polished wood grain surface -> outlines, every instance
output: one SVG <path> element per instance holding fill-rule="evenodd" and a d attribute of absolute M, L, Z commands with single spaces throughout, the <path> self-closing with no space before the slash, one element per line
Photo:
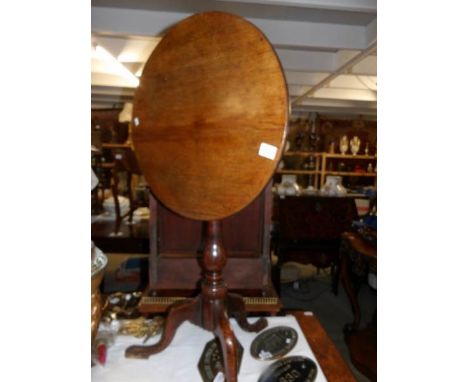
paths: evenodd
<path fill-rule="evenodd" d="M 325 331 L 316 317 L 312 315 L 308 315 L 304 312 L 298 311 L 289 311 L 288 313 L 293 314 L 296 318 L 304 334 L 326 377 L 328 382 L 357 382 L 351 370 L 346 362 L 342 357 L 333 343 L 331 339 Z"/>
<path fill-rule="evenodd" d="M 145 67 L 135 96 L 132 135 L 140 166 L 153 192 L 162 203 L 182 216 L 199 220 L 215 220 L 231 215 L 249 204 L 262 190 L 274 171 L 282 153 L 288 117 L 288 93 L 281 65 L 271 45 L 257 28 L 242 18 L 221 12 L 206 12 L 189 17 L 170 29 L 151 55 Z M 262 142 L 273 146 L 277 149 L 271 160 L 258 154 Z"/>

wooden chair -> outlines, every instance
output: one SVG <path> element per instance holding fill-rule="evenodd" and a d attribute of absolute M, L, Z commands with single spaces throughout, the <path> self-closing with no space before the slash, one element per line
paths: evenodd
<path fill-rule="evenodd" d="M 138 206 L 133 196 L 134 191 L 132 188 L 132 177 L 136 175 L 138 176 L 142 175 L 139 164 L 134 151 L 129 144 L 115 144 L 110 143 L 106 144 L 102 144 L 102 150 L 110 150 L 112 153 L 113 162 L 112 163 L 112 176 L 111 189 L 115 207 L 115 215 L 114 234 L 118 233 L 122 222 L 125 217 L 129 216 L 129 224 L 133 224 L 133 216 L 134 212 Z M 122 214 L 118 197 L 119 195 L 120 174 L 125 173 L 125 183 L 126 195 L 129 200 L 129 212 Z"/>
<path fill-rule="evenodd" d="M 353 313 L 353 322 L 345 326 L 344 331 L 345 338 L 349 351 L 351 360 L 357 369 L 359 370 L 373 381 L 377 381 L 377 313 L 375 312 L 373 320 L 364 328 L 361 328 L 361 311 L 358 298 L 358 292 L 363 281 L 367 280 L 367 276 L 370 269 L 377 271 L 377 246 L 371 242 L 364 240 L 363 236 L 357 232 L 344 232 L 342 236 L 340 273 L 340 277 L 345 291 L 349 299 Z"/>

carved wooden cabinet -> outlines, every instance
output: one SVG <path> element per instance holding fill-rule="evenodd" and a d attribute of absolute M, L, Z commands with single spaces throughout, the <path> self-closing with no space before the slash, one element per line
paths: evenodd
<path fill-rule="evenodd" d="M 275 213 L 276 233 L 274 237 L 274 243 L 275 251 L 278 255 L 278 266 L 288 261 L 293 261 L 305 264 L 311 263 L 317 267 L 322 268 L 337 264 L 341 234 L 345 231 L 350 229 L 353 220 L 357 220 L 358 216 L 354 199 L 350 197 L 336 197 L 304 196 L 298 197 L 288 196 L 283 198 L 275 198 Z"/>

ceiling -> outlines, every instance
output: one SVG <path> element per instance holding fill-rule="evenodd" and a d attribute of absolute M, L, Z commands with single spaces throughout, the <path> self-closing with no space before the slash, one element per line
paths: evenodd
<path fill-rule="evenodd" d="M 194 13 L 211 10 L 230 12 L 244 17 L 261 29 L 273 45 L 281 61 L 287 80 L 292 110 L 310 112 L 357 114 L 375 116 L 377 107 L 377 8 L 375 0 L 154 0 L 92 0 L 92 108 L 120 107 L 126 102 L 131 102 L 140 75 L 145 62 L 168 28 Z M 102 47 L 111 57 L 105 56 L 96 46 Z"/>

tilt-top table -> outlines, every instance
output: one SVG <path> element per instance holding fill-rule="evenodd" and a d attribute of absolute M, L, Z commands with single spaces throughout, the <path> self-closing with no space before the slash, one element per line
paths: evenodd
<path fill-rule="evenodd" d="M 179 325 L 187 321 L 214 333 L 220 341 L 223 353 L 225 376 L 228 382 L 237 381 L 238 360 L 237 355 L 238 342 L 230 326 L 228 317 L 233 316 L 245 331 L 259 331 L 267 325 L 265 318 L 250 324 L 246 319 L 244 303 L 240 295 L 229 293 L 223 279 L 222 272 L 227 256 L 221 242 L 221 220 L 241 210 L 259 195 L 274 172 L 283 151 L 289 109 L 287 88 L 280 63 L 272 47 L 263 34 L 254 26 L 240 17 L 220 12 L 208 12 L 191 16 L 171 28 L 155 49 L 145 66 L 139 87 L 135 93 L 132 135 L 136 153 L 141 169 L 154 195 L 168 208 L 184 217 L 204 221 L 204 247 L 200 263 L 202 271 L 201 293 L 192 300 L 173 304 L 169 310 L 163 335 L 158 343 L 148 346 L 132 346 L 126 350 L 126 357 L 146 358 L 165 349 L 170 343 Z"/>

